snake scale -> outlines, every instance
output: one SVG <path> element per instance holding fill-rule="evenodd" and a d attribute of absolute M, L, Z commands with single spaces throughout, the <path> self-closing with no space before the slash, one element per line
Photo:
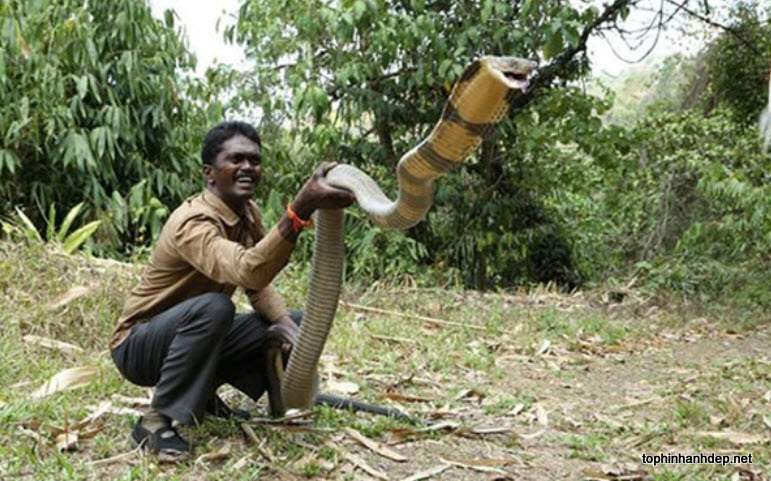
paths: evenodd
<path fill-rule="evenodd" d="M 422 221 L 432 203 L 434 180 L 464 162 L 507 112 L 511 96 L 527 87 L 527 78 L 536 65 L 532 61 L 511 57 L 481 57 L 467 67 L 453 88 L 443 110 L 441 118 L 427 138 L 403 156 L 397 166 L 399 193 L 396 201 L 391 201 L 371 178 L 351 165 L 339 165 L 327 173 L 327 179 L 330 184 L 353 191 L 359 205 L 378 225 L 406 229 Z M 318 382 L 316 368 L 334 318 L 342 285 L 344 254 L 343 210 L 318 210 L 315 216 L 316 230 L 311 279 L 304 317 L 297 342 L 293 349 L 285 371 L 278 350 L 272 350 L 272 366 L 277 370 L 268 393 L 272 415 L 283 415 L 286 408 L 308 408 L 314 401 Z"/>

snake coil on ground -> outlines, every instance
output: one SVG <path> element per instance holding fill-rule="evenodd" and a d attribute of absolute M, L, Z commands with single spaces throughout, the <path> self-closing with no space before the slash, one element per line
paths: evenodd
<path fill-rule="evenodd" d="M 537 66 L 533 62 L 512 57 L 484 57 L 469 65 L 455 85 L 445 106 L 441 118 L 427 138 L 401 158 L 397 167 L 399 190 L 397 201 L 391 201 L 370 177 L 355 167 L 348 165 L 338 165 L 327 174 L 327 180 L 333 185 L 349 189 L 355 194 L 358 204 L 378 225 L 406 229 L 422 221 L 432 203 L 434 180 L 462 163 L 480 144 L 483 139 L 507 112 L 511 94 L 526 88 L 528 75 Z M 271 399 L 271 411 L 281 413 L 286 408 L 307 408 L 312 404 L 315 394 L 316 368 L 334 318 L 341 290 L 344 255 L 343 210 L 321 210 L 316 213 L 316 232 L 310 288 L 299 336 L 280 384 L 280 399 L 275 394 Z M 284 404 L 280 406 L 273 406 L 275 399 Z"/>

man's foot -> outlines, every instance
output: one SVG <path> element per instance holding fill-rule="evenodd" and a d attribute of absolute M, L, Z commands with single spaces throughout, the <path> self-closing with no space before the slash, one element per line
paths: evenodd
<path fill-rule="evenodd" d="M 158 455 L 160 461 L 175 462 L 187 459 L 190 454 L 190 447 L 188 442 L 178 434 L 176 430 L 172 427 L 170 421 L 160 426 L 154 426 L 150 429 L 144 425 L 144 419 L 142 416 L 135 426 L 131 434 L 130 440 L 134 446 Z"/>
<path fill-rule="evenodd" d="M 207 414 L 216 417 L 226 419 L 235 418 L 239 420 L 248 420 L 251 416 L 247 411 L 236 408 L 230 408 L 218 395 L 214 394 L 207 403 L 205 410 Z"/>

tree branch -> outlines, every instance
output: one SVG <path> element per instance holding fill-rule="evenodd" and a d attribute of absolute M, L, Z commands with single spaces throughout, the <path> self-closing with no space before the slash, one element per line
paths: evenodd
<path fill-rule="evenodd" d="M 723 30 L 732 35 L 744 45 L 757 55 L 762 55 L 762 53 L 755 48 L 756 47 L 739 34 L 737 30 L 731 27 L 716 22 L 709 18 L 699 14 L 685 7 L 686 1 L 681 4 L 677 4 L 672 0 L 665 0 L 668 4 L 676 5 L 678 9 L 695 18 L 709 25 Z"/>

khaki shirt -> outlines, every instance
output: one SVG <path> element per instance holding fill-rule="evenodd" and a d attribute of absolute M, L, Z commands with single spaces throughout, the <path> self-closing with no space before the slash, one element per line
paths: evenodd
<path fill-rule="evenodd" d="M 232 296 L 237 286 L 244 288 L 255 310 L 272 322 L 287 313 L 284 301 L 269 283 L 286 264 L 294 247 L 294 243 L 285 239 L 276 227 L 265 235 L 259 210 L 251 200 L 243 216 L 236 215 L 215 193 L 206 191 L 188 199 L 174 211 L 166 222 L 139 284 L 131 291 L 110 342 L 110 348 L 114 349 L 127 338 L 133 325 L 143 322 L 181 302 L 205 293 L 217 292 Z"/>

